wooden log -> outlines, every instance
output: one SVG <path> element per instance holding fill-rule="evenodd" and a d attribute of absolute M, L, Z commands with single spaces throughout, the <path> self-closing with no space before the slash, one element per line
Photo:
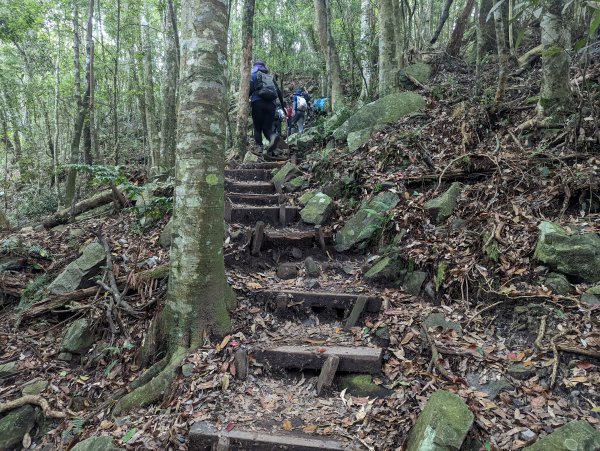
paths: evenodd
<path fill-rule="evenodd" d="M 330 355 L 324 363 L 322 368 L 318 379 L 316 388 L 317 396 L 320 396 L 324 389 L 329 388 L 332 383 L 339 365 L 340 358 L 335 355 Z"/>
<path fill-rule="evenodd" d="M 253 240 L 252 239 L 251 255 L 258 255 L 260 252 L 264 238 L 265 223 L 261 221 L 258 221 L 255 226 Z"/>
<path fill-rule="evenodd" d="M 256 297 L 268 303 L 282 296 L 294 304 L 302 303 L 302 305 L 309 308 L 314 307 L 324 307 L 332 309 L 351 309 L 361 295 L 345 293 L 314 291 L 309 292 L 288 290 L 265 290 L 256 294 Z M 366 311 L 375 313 L 379 311 L 382 303 L 381 298 L 374 296 L 364 296 L 366 299 Z"/>
<path fill-rule="evenodd" d="M 67 208 L 61 210 L 51 217 L 47 219 L 42 223 L 45 229 L 49 229 L 58 225 L 61 224 L 67 223 L 71 218 L 90 210 L 113 202 L 114 194 L 112 190 L 106 190 L 93 197 L 82 201 L 76 204 L 73 209 Z"/>
<path fill-rule="evenodd" d="M 354 304 L 353 308 L 345 324 L 343 329 L 348 330 L 355 326 L 360 316 L 364 310 L 369 298 L 365 296 L 359 296 Z"/>

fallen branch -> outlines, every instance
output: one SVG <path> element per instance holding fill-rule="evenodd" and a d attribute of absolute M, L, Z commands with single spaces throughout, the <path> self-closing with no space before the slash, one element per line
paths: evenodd
<path fill-rule="evenodd" d="M 478 316 L 482 314 L 484 312 L 491 309 L 500 304 L 504 303 L 504 301 L 499 301 L 497 302 L 487 306 L 474 314 L 467 322 L 465 325 L 465 330 L 471 322 Z"/>
<path fill-rule="evenodd" d="M 565 334 L 564 332 L 560 332 L 552 338 L 550 343 L 553 353 L 552 370 L 550 382 L 550 388 L 552 389 L 556 382 L 557 372 L 559 364 L 559 355 L 557 346 L 555 340 Z"/>
<path fill-rule="evenodd" d="M 557 345 L 557 349 L 560 351 L 577 354 L 595 358 L 600 359 L 600 352 L 589 349 L 566 345 L 561 345 Z"/>
<path fill-rule="evenodd" d="M 54 215 L 43 222 L 44 228 L 49 229 L 60 224 L 68 223 L 71 218 L 90 210 L 113 202 L 115 195 L 112 190 L 106 190 L 91 198 L 82 201 L 74 205 L 73 208 L 66 208 L 61 210 Z"/>
<path fill-rule="evenodd" d="M 546 329 L 546 325 L 547 315 L 545 315 L 541 318 L 537 336 L 534 342 L 534 344 L 537 350 L 540 351 L 542 350 L 542 343 L 541 343 L 545 334 Z"/>
<path fill-rule="evenodd" d="M 0 404 L 0 413 L 12 410 L 25 405 L 30 404 L 36 405 L 40 407 L 47 418 L 53 418 L 57 419 L 66 418 L 66 413 L 64 412 L 55 411 L 51 410 L 48 403 L 45 399 L 38 395 L 25 395 L 20 398 Z"/>
<path fill-rule="evenodd" d="M 428 371 L 432 372 L 431 371 L 434 366 L 440 374 L 451 382 L 456 383 L 458 379 L 454 375 L 444 368 L 439 362 L 441 356 L 435 343 L 433 339 L 430 335 L 426 328 L 422 326 L 421 328 L 425 336 L 431 351 L 432 356 L 429 364 Z"/>

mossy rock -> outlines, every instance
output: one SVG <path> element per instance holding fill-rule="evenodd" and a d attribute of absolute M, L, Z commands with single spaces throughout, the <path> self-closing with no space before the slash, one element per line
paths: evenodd
<path fill-rule="evenodd" d="M 462 190 L 462 184 L 455 181 L 445 193 L 438 197 L 427 201 L 424 205 L 425 210 L 427 211 L 435 224 L 440 224 L 450 217 L 456 207 L 458 199 Z"/>
<path fill-rule="evenodd" d="M 462 444 L 474 421 L 474 416 L 462 399 L 458 396 L 445 390 L 440 390 L 431 395 L 431 396 L 410 432 L 407 445 L 407 451 L 444 451 L 461 449 Z"/>
<path fill-rule="evenodd" d="M 297 191 L 302 188 L 306 181 L 304 177 L 300 176 L 299 176 L 292 179 L 284 185 L 289 192 L 293 192 Z"/>
<path fill-rule="evenodd" d="M 168 249 L 170 248 L 172 240 L 173 219 L 171 218 L 167 223 L 163 229 L 160 235 L 159 239 L 159 243 L 163 248 Z"/>
<path fill-rule="evenodd" d="M 368 142 L 371 136 L 373 130 L 372 126 L 364 129 L 349 133 L 347 137 L 348 150 L 352 153 L 359 149 L 362 146 Z"/>
<path fill-rule="evenodd" d="M 337 129 L 349 118 L 353 115 L 353 110 L 346 108 L 344 108 L 338 111 L 337 111 L 330 116 L 324 121 L 323 128 L 325 137 L 330 137 L 334 132 Z"/>
<path fill-rule="evenodd" d="M 543 283 L 548 288 L 554 293 L 561 295 L 566 295 L 571 291 L 572 287 L 568 280 L 563 274 L 555 273 L 549 273 L 546 277 Z"/>
<path fill-rule="evenodd" d="M 315 191 L 308 191 L 304 193 L 303 193 L 298 200 L 300 204 L 300 205 L 304 206 L 315 196 L 317 192 Z"/>
<path fill-rule="evenodd" d="M 79 354 L 85 353 L 94 343 L 94 339 L 90 324 L 88 320 L 84 318 L 80 318 L 69 325 L 62 342 L 61 350 L 72 353 Z"/>
<path fill-rule="evenodd" d="M 342 390 L 346 389 L 350 395 L 358 397 L 367 397 L 376 398 L 389 397 L 394 391 L 372 382 L 372 375 L 356 374 L 348 374 L 346 375 L 337 376 L 337 384 L 339 389 Z"/>
<path fill-rule="evenodd" d="M 372 198 L 363 205 L 354 216 L 349 219 L 340 231 L 337 232 L 335 238 L 336 244 L 335 249 L 340 252 L 345 251 L 356 245 L 369 239 L 381 228 L 385 220 L 385 213 L 395 207 L 400 200 L 397 194 L 390 191 L 385 191 Z"/>
<path fill-rule="evenodd" d="M 30 432 L 36 422 L 36 409 L 30 405 L 26 405 L 11 411 L 5 416 L 0 419 L 0 450 L 6 450 L 21 444 L 22 440 L 26 433 Z"/>
<path fill-rule="evenodd" d="M 421 292 L 421 288 L 426 279 L 428 274 L 422 271 L 413 271 L 408 273 L 404 279 L 403 284 L 406 292 L 414 296 L 418 296 Z"/>
<path fill-rule="evenodd" d="M 351 116 L 339 127 L 333 132 L 333 137 L 338 140 L 342 140 L 346 139 L 349 133 L 358 131 L 370 127 L 376 127 L 395 122 L 407 115 L 418 112 L 425 108 L 426 103 L 423 97 L 412 92 L 401 92 L 387 95 L 364 106 Z"/>
<path fill-rule="evenodd" d="M 277 172 L 272 178 L 272 183 L 276 185 L 283 186 L 289 179 L 293 177 L 298 173 L 298 169 L 296 165 L 292 164 L 291 162 L 287 162 L 284 166 L 280 168 Z"/>
<path fill-rule="evenodd" d="M 549 266 L 557 272 L 573 276 L 586 282 L 600 282 L 600 237 L 596 234 L 590 233 L 569 235 L 560 225 L 545 221 L 538 226 L 540 233 L 534 253 L 535 259 Z"/>
<path fill-rule="evenodd" d="M 21 390 L 23 395 L 38 395 L 45 391 L 49 384 L 48 381 L 39 379 L 41 380 L 37 380 L 27 383 L 22 386 Z"/>
<path fill-rule="evenodd" d="M 385 256 L 375 263 L 364 275 L 364 279 L 370 282 L 391 282 L 395 281 L 402 276 L 403 270 L 396 260 L 389 256 Z"/>
<path fill-rule="evenodd" d="M 427 316 L 423 323 L 426 328 L 435 328 L 439 327 L 445 329 L 454 330 L 458 335 L 462 335 L 462 328 L 460 324 L 456 322 L 447 320 L 444 314 L 440 312 L 432 313 Z"/>
<path fill-rule="evenodd" d="M 549 435 L 539 440 L 531 446 L 524 448 L 524 451 L 588 451 L 600 449 L 600 432 L 586 421 L 573 421 L 559 428 Z"/>
<path fill-rule="evenodd" d="M 320 225 L 327 221 L 333 211 L 334 204 L 333 203 L 333 199 L 324 193 L 319 192 L 315 194 L 300 212 L 300 216 L 305 223 L 311 224 Z"/>
<path fill-rule="evenodd" d="M 18 368 L 18 363 L 17 361 L 14 361 L 3 364 L 0 364 L 0 376 L 6 376 L 16 372 Z"/>
<path fill-rule="evenodd" d="M 413 89 L 415 85 L 408 76 L 413 78 L 421 84 L 425 84 L 429 79 L 432 71 L 431 66 L 425 63 L 420 62 L 418 63 L 412 64 L 405 67 L 399 71 L 398 76 L 399 85 L 405 89 Z"/>
<path fill-rule="evenodd" d="M 90 287 L 94 285 L 92 278 L 99 274 L 101 267 L 105 264 L 106 258 L 103 246 L 96 240 L 83 249 L 81 256 L 66 266 L 62 273 L 48 286 L 47 290 L 53 294 L 60 295 L 82 288 Z"/>
<path fill-rule="evenodd" d="M 79 443 L 72 448 L 72 451 L 120 451 L 122 448 L 115 447 L 111 438 L 107 436 L 103 436 L 99 437 L 91 437 Z"/>
<path fill-rule="evenodd" d="M 259 159 L 259 157 L 250 151 L 247 151 L 244 156 L 243 161 L 243 163 L 257 162 Z"/>

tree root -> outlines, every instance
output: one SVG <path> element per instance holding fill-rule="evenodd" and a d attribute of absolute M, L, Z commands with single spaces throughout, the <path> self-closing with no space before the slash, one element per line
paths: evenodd
<path fill-rule="evenodd" d="M 153 366 L 142 377 L 144 380 L 149 379 L 146 383 L 137 387 L 118 401 L 113 410 L 113 416 L 119 416 L 133 409 L 142 407 L 153 403 L 160 399 L 167 391 L 175 378 L 176 372 L 188 351 L 186 347 L 180 346 L 175 349 L 168 360 L 166 358 Z M 162 369 L 160 367 L 164 365 Z"/>
<path fill-rule="evenodd" d="M 0 413 L 7 411 L 9 411 L 27 404 L 31 404 L 39 406 L 42 410 L 45 416 L 49 418 L 61 419 L 67 416 L 65 412 L 60 412 L 51 410 L 49 404 L 45 399 L 38 395 L 25 395 L 20 398 L 4 403 L 0 404 Z"/>
<path fill-rule="evenodd" d="M 547 315 L 545 315 L 541 318 L 537 336 L 534 342 L 534 344 L 538 351 L 542 351 L 542 341 L 544 337 L 546 329 L 546 327 Z"/>
<path fill-rule="evenodd" d="M 455 376 L 440 364 L 439 361 L 441 356 L 435 343 L 433 339 L 425 327 L 422 326 L 421 328 L 423 332 L 430 347 L 432 356 L 429 365 L 428 371 L 431 371 L 434 366 L 440 374 L 448 380 L 454 383 L 458 382 L 457 381 L 457 377 Z"/>

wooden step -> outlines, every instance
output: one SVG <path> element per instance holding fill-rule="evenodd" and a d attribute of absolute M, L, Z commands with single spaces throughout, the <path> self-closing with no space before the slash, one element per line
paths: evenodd
<path fill-rule="evenodd" d="M 303 306 L 310 308 L 315 307 L 325 307 L 331 309 L 338 309 L 351 310 L 359 297 L 365 295 L 341 293 L 312 291 L 308 292 L 299 291 L 275 290 L 265 290 L 256 293 L 256 297 L 264 302 L 277 302 L 278 298 L 286 297 L 289 303 L 297 303 L 301 302 Z M 381 298 L 374 296 L 366 296 L 367 300 L 365 308 L 365 311 L 375 313 L 380 311 L 382 302 Z"/>
<path fill-rule="evenodd" d="M 265 243 L 277 246 L 313 246 L 311 245 L 317 241 L 317 232 L 314 230 L 291 230 L 265 229 Z M 333 235 L 331 232 L 324 232 L 324 238 L 327 243 L 331 242 Z"/>
<path fill-rule="evenodd" d="M 226 195 L 232 204 L 260 205 L 278 205 L 279 195 L 275 194 L 263 194 L 241 193 L 230 193 Z"/>
<path fill-rule="evenodd" d="M 235 169 L 225 170 L 225 178 L 228 179 L 242 181 L 270 181 L 273 176 L 270 169 L 252 169 L 243 168 L 239 169 Z"/>
<path fill-rule="evenodd" d="M 332 355 L 339 357 L 339 364 L 337 370 L 342 372 L 363 373 L 375 374 L 381 372 L 383 350 L 381 348 L 361 347 L 329 346 L 282 346 L 254 351 L 254 357 L 258 363 L 268 363 L 272 369 L 311 369 L 320 370 L 327 358 Z"/>
<path fill-rule="evenodd" d="M 244 182 L 228 180 L 225 180 L 225 191 L 229 193 L 244 193 L 267 194 L 271 194 L 275 193 L 275 189 L 274 185 L 270 182 Z"/>
<path fill-rule="evenodd" d="M 278 207 L 239 205 L 233 205 L 229 208 L 225 208 L 225 220 L 229 223 L 236 223 L 252 225 L 259 221 L 274 225 L 281 224 L 280 217 L 280 208 Z M 299 217 L 300 207 L 285 207 L 285 208 L 284 225 L 294 221 Z"/>
<path fill-rule="evenodd" d="M 286 161 L 274 161 L 272 162 L 260 162 L 244 163 L 237 167 L 237 169 L 269 169 L 280 168 L 285 165 Z"/>
<path fill-rule="evenodd" d="M 273 450 L 306 451 L 330 450 L 335 451 L 349 449 L 348 443 L 312 435 L 296 433 L 277 433 L 242 430 L 236 426 L 230 431 L 217 429 L 211 422 L 197 422 L 191 426 L 189 434 L 189 451 L 235 450 L 266 451 Z"/>

